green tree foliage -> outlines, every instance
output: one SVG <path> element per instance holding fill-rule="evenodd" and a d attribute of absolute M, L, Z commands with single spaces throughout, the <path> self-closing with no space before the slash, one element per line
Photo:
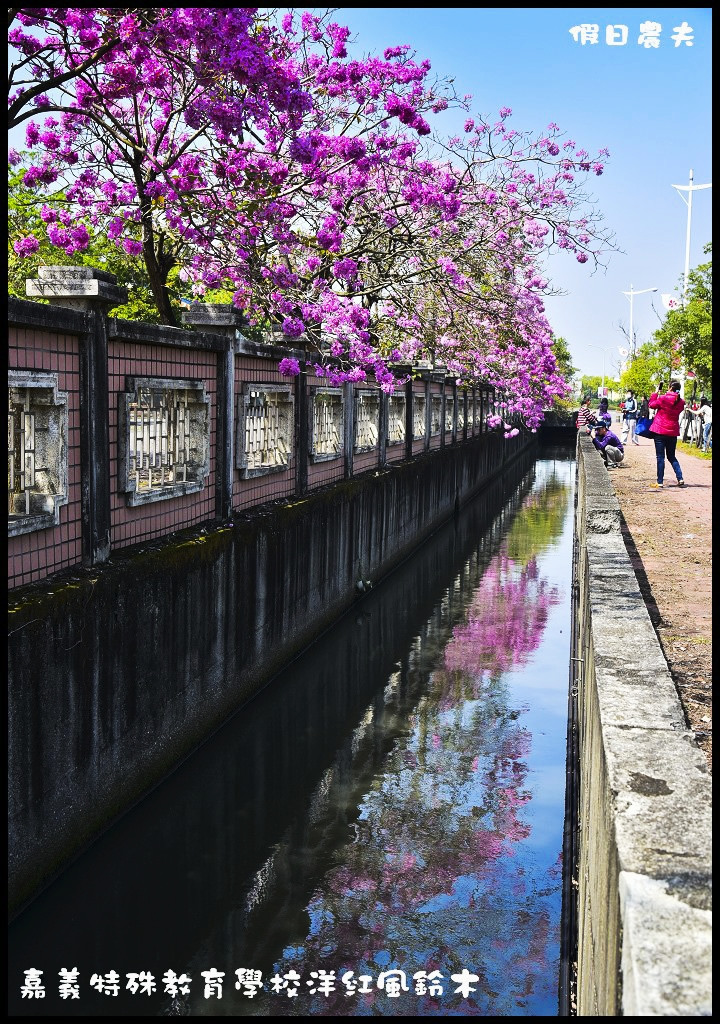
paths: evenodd
<path fill-rule="evenodd" d="M 682 365 L 694 372 L 702 389 L 708 389 L 712 375 L 712 262 L 710 260 L 691 271 L 688 276 L 687 302 L 668 311 L 661 327 L 654 334 L 657 345 L 667 360 L 669 354 L 670 368 L 675 376 Z M 713 249 L 709 242 L 704 248 L 704 253 L 709 256 Z M 666 382 L 671 374 L 664 372 L 663 378 Z"/>
<path fill-rule="evenodd" d="M 552 350 L 556 360 L 557 368 L 557 372 L 568 382 L 570 382 L 575 373 L 577 368 L 572 363 L 572 358 L 567 341 L 562 337 L 553 337 Z"/>
<path fill-rule="evenodd" d="M 634 360 L 622 376 L 621 380 L 623 394 L 630 388 L 640 399 L 644 396 L 648 397 L 657 390 L 658 386 L 661 381 L 667 385 L 677 372 L 677 367 L 673 367 L 673 363 L 677 361 L 677 354 L 673 352 L 671 345 L 662 345 L 650 342 L 641 346 Z"/>
<path fill-rule="evenodd" d="M 47 239 L 36 192 L 29 192 L 22 184 L 25 168 L 21 167 L 9 168 L 8 181 L 8 294 L 26 299 L 25 280 L 37 277 L 39 267 L 51 265 L 87 266 L 106 271 L 116 276 L 118 284 L 129 289 L 128 303 L 112 310 L 112 315 L 116 318 L 160 323 L 161 318 L 152 295 L 144 262 L 141 256 L 129 256 L 95 228 L 87 225 L 92 241 L 86 250 L 68 255 L 60 248 L 52 245 Z M 39 249 L 31 255 L 23 258 L 16 253 L 13 243 L 32 234 L 39 242 Z M 179 283 L 176 270 L 169 275 L 170 296 L 179 318 L 180 302 Z M 62 192 L 52 196 L 53 205 L 61 207 L 64 199 Z"/>
<path fill-rule="evenodd" d="M 598 389 L 602 383 L 602 377 L 598 375 L 583 375 L 581 378 L 581 396 L 590 396 L 593 400 L 597 397 Z"/>

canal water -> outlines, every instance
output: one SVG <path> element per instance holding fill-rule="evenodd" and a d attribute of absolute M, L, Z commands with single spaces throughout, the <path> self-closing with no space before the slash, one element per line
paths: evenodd
<path fill-rule="evenodd" d="M 47 1016 L 558 1016 L 558 1000 L 574 475 L 573 452 L 552 448 L 518 462 L 395 571 L 149 796 L 108 831 L 10 926 L 10 1015 Z"/>

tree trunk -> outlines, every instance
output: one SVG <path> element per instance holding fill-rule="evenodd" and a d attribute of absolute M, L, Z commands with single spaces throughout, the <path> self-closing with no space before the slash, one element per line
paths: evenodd
<path fill-rule="evenodd" d="M 142 233 L 142 251 L 151 289 L 162 323 L 174 327 L 179 325 L 171 304 L 167 286 L 167 276 L 175 262 L 163 257 L 154 229 L 151 200 L 144 194 L 141 169 L 139 165 L 133 167 L 140 202 Z"/>
<path fill-rule="evenodd" d="M 152 234 L 148 235 L 143 230 L 143 256 L 147 271 L 151 290 L 163 324 L 170 326 L 178 326 L 177 319 L 171 304 L 166 284 L 170 267 L 164 267 L 158 259 L 155 251 L 154 238 Z"/>

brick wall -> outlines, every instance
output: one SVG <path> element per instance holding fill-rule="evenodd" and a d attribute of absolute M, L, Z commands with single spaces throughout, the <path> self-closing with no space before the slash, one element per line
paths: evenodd
<path fill-rule="evenodd" d="M 373 388 L 372 381 L 334 389 L 335 401 L 342 397 L 342 442 L 338 454 L 313 452 L 313 394 L 329 389 L 326 379 L 317 377 L 309 360 L 299 378 L 283 377 L 277 367 L 282 356 L 292 354 L 304 365 L 304 353 L 278 346 L 274 337 L 267 346 L 248 342 L 223 312 L 216 321 L 212 309 L 198 331 L 113 320 L 96 309 L 53 306 L 10 299 L 9 369 L 55 375 L 58 390 L 67 394 L 67 503 L 60 506 L 58 525 L 41 524 L 9 539 L 9 588 L 42 580 L 65 568 L 102 563 L 110 553 L 203 524 L 224 521 L 229 513 L 248 511 L 266 503 L 294 498 L 350 477 L 374 471 L 453 443 L 453 415 L 447 414 L 457 394 L 458 411 L 462 409 L 463 391 L 427 370 L 401 392 L 407 401 L 416 395 L 426 410 L 424 436 L 407 439 L 412 416 L 406 416 L 406 441 L 388 443 L 388 398 L 378 391 L 377 443 L 355 451 L 355 414 L 357 394 Z M 176 493 L 129 496 L 127 479 L 120 480 L 127 441 L 122 436 L 123 404 L 134 379 L 197 382 L 209 404 L 208 473 L 197 488 Z M 248 471 L 237 449 L 246 443 L 241 417 L 249 384 L 269 395 L 285 394 L 295 422 L 289 437 L 291 454 L 287 467 Z M 430 428 L 433 395 L 439 400 L 441 431 L 431 435 Z M 473 396 L 468 396 L 467 438 L 473 437 Z M 463 432 L 458 429 L 454 443 L 462 442 Z"/>
<path fill-rule="evenodd" d="M 11 325 L 9 329 L 8 348 L 8 364 L 10 370 L 26 370 L 57 374 L 59 390 L 67 393 L 67 447 L 68 503 L 59 507 L 60 525 L 8 538 L 8 581 L 11 588 L 38 580 L 81 561 L 81 500 L 79 399 L 80 382 L 79 343 L 77 335 L 52 332 L 32 326 L 22 327 Z"/>

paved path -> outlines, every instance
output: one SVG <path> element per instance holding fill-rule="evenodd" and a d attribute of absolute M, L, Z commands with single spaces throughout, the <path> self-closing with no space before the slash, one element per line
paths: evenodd
<path fill-rule="evenodd" d="M 712 614 L 711 610 L 712 566 L 712 462 L 681 451 L 677 455 L 687 486 L 678 488 L 672 468 L 666 461 L 663 491 L 652 491 L 649 486 L 656 480 L 656 460 L 653 440 L 639 439 L 639 445 L 627 445 L 623 468 L 612 471 L 610 475 L 623 515 L 626 544 L 690 726 L 712 766 Z M 619 424 L 613 424 L 613 430 L 619 434 Z"/>
<path fill-rule="evenodd" d="M 644 488 L 639 480 L 637 493 L 647 493 L 661 501 L 667 501 L 666 514 L 671 508 L 679 513 L 691 514 L 710 524 L 712 516 L 712 462 L 678 451 L 677 455 L 686 485 L 685 489 L 677 487 L 674 471 L 666 460 L 665 466 L 664 487 L 662 492 L 650 492 L 649 485 L 656 481 L 656 462 L 654 442 L 640 437 L 638 445 L 631 444 L 625 446 L 627 464 L 634 463 L 646 469 L 647 484 Z"/>

